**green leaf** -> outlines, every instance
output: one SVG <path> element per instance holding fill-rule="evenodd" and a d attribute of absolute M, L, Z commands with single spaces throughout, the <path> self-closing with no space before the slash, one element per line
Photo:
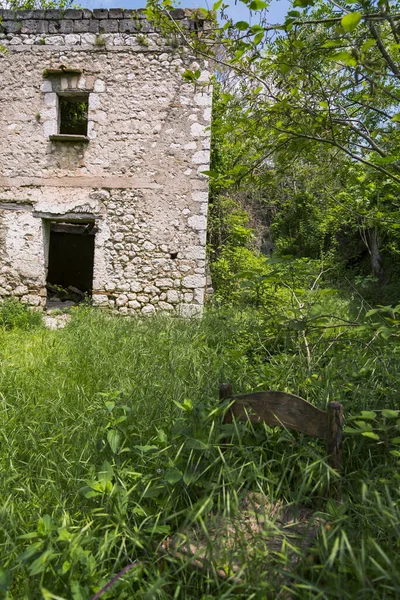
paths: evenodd
<path fill-rule="evenodd" d="M 347 51 L 343 51 L 332 55 L 328 56 L 328 59 L 331 60 L 343 62 L 345 65 L 350 66 L 357 66 L 357 61 L 351 53 Z"/>
<path fill-rule="evenodd" d="M 154 525 L 153 527 L 149 527 L 144 529 L 144 531 L 153 534 L 168 534 L 172 528 L 168 525 Z"/>
<path fill-rule="evenodd" d="M 87 596 L 84 592 L 78 581 L 74 580 L 73 579 L 70 585 L 71 587 L 72 596 L 73 600 L 86 600 Z"/>
<path fill-rule="evenodd" d="M 392 418 L 396 418 L 399 416 L 400 412 L 399 410 L 395 410 L 385 409 L 383 410 L 382 411 L 382 416 L 385 418 L 391 419 Z"/>
<path fill-rule="evenodd" d="M 52 519 L 50 515 L 47 514 L 45 515 L 39 519 L 37 530 L 41 535 L 45 535 L 49 532 L 51 531 L 52 521 Z"/>
<path fill-rule="evenodd" d="M 339 40 L 327 40 L 329 41 L 324 42 L 321 47 L 324 48 L 328 48 L 337 47 L 341 45 L 341 41 Z"/>
<path fill-rule="evenodd" d="M 216 11 L 221 7 L 222 3 L 223 0 L 219 0 L 213 4 L 212 9 L 214 11 Z"/>
<path fill-rule="evenodd" d="M 118 431 L 112 429 L 108 431 L 107 436 L 107 440 L 114 455 L 117 451 L 120 445 L 121 437 Z"/>
<path fill-rule="evenodd" d="M 9 572 L 4 570 L 3 568 L 0 568 L 0 590 L 4 592 L 6 592 L 10 585 L 10 581 L 11 583 Z"/>
<path fill-rule="evenodd" d="M 279 66 L 279 68 L 282 74 L 285 74 L 289 72 L 291 68 L 290 65 L 284 63 L 280 63 Z"/>
<path fill-rule="evenodd" d="M 200 450 L 204 450 L 208 449 L 208 445 L 202 441 L 198 439 L 197 439 L 192 438 L 187 440 L 185 444 L 186 448 Z"/>
<path fill-rule="evenodd" d="M 114 475 L 113 469 L 111 465 L 108 461 L 104 461 L 102 465 L 101 469 L 98 474 L 98 478 L 100 482 L 106 483 L 109 481 L 111 481 Z"/>
<path fill-rule="evenodd" d="M 136 445 L 133 447 L 143 453 L 145 453 L 159 449 L 158 446 L 154 445 Z"/>
<path fill-rule="evenodd" d="M 264 36 L 264 32 L 258 32 L 254 37 L 253 41 L 254 45 L 257 45 L 263 40 Z"/>
<path fill-rule="evenodd" d="M 93 490 L 90 490 L 84 494 L 85 498 L 89 498 L 96 497 L 100 495 L 100 492 L 97 492 Z"/>
<path fill-rule="evenodd" d="M 30 567 L 29 572 L 31 576 L 33 576 L 42 573 L 46 569 L 48 565 L 52 560 L 58 556 L 52 549 L 48 549 L 43 553 L 35 560 L 33 562 Z"/>
<path fill-rule="evenodd" d="M 249 27 L 249 23 L 244 21 L 239 21 L 235 24 L 235 28 L 240 31 L 244 31 L 248 29 Z"/>
<path fill-rule="evenodd" d="M 34 543 L 27 547 L 23 553 L 19 556 L 19 560 L 23 562 L 29 561 L 29 560 L 39 552 L 42 546 L 43 542 L 39 541 Z"/>
<path fill-rule="evenodd" d="M 361 418 L 369 420 L 373 420 L 377 417 L 377 413 L 373 411 L 361 411 Z"/>
<path fill-rule="evenodd" d="M 298 7 L 305 8 L 309 6 L 313 6 L 314 4 L 314 0 L 295 0 L 293 4 L 294 7 Z"/>
<path fill-rule="evenodd" d="M 367 52 L 370 48 L 376 44 L 376 43 L 375 39 L 370 38 L 363 43 L 361 47 L 362 51 Z"/>
<path fill-rule="evenodd" d="M 379 435 L 371 431 L 363 431 L 362 434 L 365 437 L 367 437 L 374 440 L 378 440 L 380 439 Z"/>
<path fill-rule="evenodd" d="M 182 75 L 183 79 L 185 79 L 185 81 L 194 81 L 199 78 L 197 76 L 196 78 L 196 73 L 191 70 L 187 69 Z"/>
<path fill-rule="evenodd" d="M 400 122 L 400 113 L 396 113 L 392 118 L 391 120 L 395 122 Z"/>
<path fill-rule="evenodd" d="M 42 596 L 43 600 L 68 600 L 64 597 L 59 596 L 55 594 L 54 594 L 45 588 L 41 587 L 40 589 Z"/>
<path fill-rule="evenodd" d="M 113 410 L 115 406 L 115 402 L 109 401 L 108 401 L 104 403 L 109 413 L 111 413 Z"/>
<path fill-rule="evenodd" d="M 262 0 L 252 0 L 252 1 L 249 5 L 249 9 L 252 10 L 260 10 L 264 9 L 268 7 L 268 3 Z"/>
<path fill-rule="evenodd" d="M 394 445 L 400 444 L 400 437 L 395 437 L 397 438 L 393 438 L 391 441 L 391 443 L 396 444 Z"/>
<path fill-rule="evenodd" d="M 180 470 L 176 469 L 170 469 L 165 473 L 164 478 L 168 483 L 173 484 L 174 484 L 181 480 L 183 476 L 183 474 Z"/>
<path fill-rule="evenodd" d="M 345 31 L 351 32 L 352 31 L 357 27 L 361 20 L 362 16 L 360 12 L 352 12 L 354 13 L 349 13 L 342 18 L 341 20 L 341 24 Z"/>
<path fill-rule="evenodd" d="M 143 494 L 144 499 L 145 498 L 155 498 L 161 495 L 165 490 L 165 486 L 161 485 L 155 485 L 153 486 L 149 486 Z"/>

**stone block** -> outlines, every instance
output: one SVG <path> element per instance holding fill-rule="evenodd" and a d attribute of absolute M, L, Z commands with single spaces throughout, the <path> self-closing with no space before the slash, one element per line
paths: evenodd
<path fill-rule="evenodd" d="M 202 307 L 201 305 L 191 304 L 181 304 L 179 307 L 179 312 L 180 316 L 187 318 L 193 317 L 197 317 L 201 316 L 202 312 Z"/>
<path fill-rule="evenodd" d="M 70 34 L 67 34 L 65 37 L 65 44 L 68 45 L 76 45 L 80 44 L 81 39 L 79 34 L 74 35 Z"/>
<path fill-rule="evenodd" d="M 34 33 L 39 34 L 48 32 L 48 25 L 49 25 L 48 21 L 42 20 L 27 20 L 22 22 L 21 31 L 19 31 L 23 34 L 30 34 Z"/>
<path fill-rule="evenodd" d="M 205 126 L 198 123 L 193 123 L 191 126 L 191 134 L 195 137 L 201 137 L 209 135 L 207 131 Z"/>
<path fill-rule="evenodd" d="M 146 16 L 143 10 L 137 9 L 139 10 L 131 9 L 125 9 L 123 13 L 123 18 L 126 19 L 144 19 L 147 17 Z"/>
<path fill-rule="evenodd" d="M 68 21 L 63 20 L 61 21 L 60 22 L 60 26 L 59 33 L 64 34 L 68 34 L 73 33 L 74 29 L 74 24 L 72 20 Z"/>
<path fill-rule="evenodd" d="M 204 215 L 194 215 L 188 219 L 188 225 L 195 230 L 200 231 L 206 230 L 207 228 L 207 221 Z"/>
<path fill-rule="evenodd" d="M 141 307 L 140 303 L 135 300 L 132 300 L 128 302 L 129 309 L 130 308 L 135 309 L 139 309 Z"/>
<path fill-rule="evenodd" d="M 18 18 L 21 20 L 27 20 L 44 19 L 45 17 L 45 11 L 43 10 L 19 10 L 18 13 Z"/>
<path fill-rule="evenodd" d="M 141 311 L 144 314 L 152 314 L 155 312 L 155 308 L 153 305 L 149 304 L 143 307 Z"/>
<path fill-rule="evenodd" d="M 12 10 L 6 9 L 2 9 L 4 10 L 0 10 L 0 19 L 4 20 L 2 21 L 9 20 L 15 20 L 15 12 Z"/>
<path fill-rule="evenodd" d="M 100 21 L 99 28 L 100 31 L 106 33 L 117 33 L 119 29 L 119 21 L 115 20 L 105 20 L 105 19 Z"/>
<path fill-rule="evenodd" d="M 137 281 L 134 281 L 130 283 L 130 287 L 131 291 L 137 293 L 137 292 L 141 292 L 143 289 L 143 284 Z"/>
<path fill-rule="evenodd" d="M 176 20 L 180 20 L 184 18 L 185 18 L 185 13 L 184 9 L 178 9 L 173 9 L 169 11 L 169 15 L 172 19 Z"/>
<path fill-rule="evenodd" d="M 74 9 L 66 9 L 64 13 L 64 18 L 66 19 L 70 19 L 74 20 L 81 19 L 83 15 L 82 10 Z"/>
<path fill-rule="evenodd" d="M 12 33 L 20 33 L 21 29 L 21 23 L 16 21 L 3 21 L 0 25 L 0 29 L 2 32 L 11 34 Z"/>
<path fill-rule="evenodd" d="M 158 304 L 159 309 L 162 310 L 170 311 L 174 310 L 174 306 L 166 302 L 162 301 L 161 300 Z"/>
<path fill-rule="evenodd" d="M 100 92 L 98 93 L 105 92 L 106 88 L 105 83 L 103 80 L 97 79 L 94 84 L 94 92 Z"/>
<path fill-rule="evenodd" d="M 108 10 L 106 9 L 93 9 L 93 13 L 92 11 L 93 18 L 98 19 L 108 19 Z"/>
<path fill-rule="evenodd" d="M 81 20 L 77 20 L 73 21 L 73 29 L 74 33 L 85 33 L 89 32 L 89 25 L 90 21 L 87 19 L 83 19 Z"/>
<path fill-rule="evenodd" d="M 51 34 L 58 34 L 60 31 L 61 23 L 58 21 L 49 21 L 48 25 L 49 25 L 48 33 Z"/>
<path fill-rule="evenodd" d="M 179 292 L 175 290 L 168 290 L 167 295 L 167 299 L 170 304 L 175 304 L 179 302 Z"/>
<path fill-rule="evenodd" d="M 98 33 L 99 33 L 100 21 L 95 19 L 91 19 L 89 22 L 89 25 L 88 32 L 93 34 Z"/>
<path fill-rule="evenodd" d="M 93 294 L 92 296 L 92 300 L 95 305 L 102 306 L 107 306 L 108 304 L 108 299 L 107 295 L 103 294 Z"/>
<path fill-rule="evenodd" d="M 189 289 L 192 289 L 204 287 L 206 282 L 206 278 L 204 276 L 198 275 L 190 275 L 185 277 L 184 277 L 182 281 L 183 286 Z"/>
<path fill-rule="evenodd" d="M 128 298 L 125 294 L 121 294 L 121 295 L 117 297 L 116 301 L 116 305 L 119 306 L 125 306 L 128 302 Z"/>
<path fill-rule="evenodd" d="M 124 17 L 124 9 L 116 8 L 110 8 L 109 11 L 109 18 L 112 19 L 123 19 Z"/>
<path fill-rule="evenodd" d="M 203 93 L 199 93 L 194 96 L 194 100 L 197 106 L 211 106 L 212 102 L 212 96 L 210 93 L 204 92 Z"/>
<path fill-rule="evenodd" d="M 45 11 L 45 18 L 51 20 L 58 20 L 63 18 L 63 11 L 60 9 L 49 9 Z"/>
<path fill-rule="evenodd" d="M 192 157 L 192 162 L 195 164 L 204 164 L 208 162 L 210 157 L 210 155 L 209 151 L 205 150 L 201 150 L 196 152 L 195 152 Z"/>
<path fill-rule="evenodd" d="M 84 8 L 86 9 L 82 9 L 82 18 L 85 19 L 92 19 L 93 15 L 91 10 Z"/>
<path fill-rule="evenodd" d="M 138 33 L 139 29 L 138 28 L 139 24 L 137 21 L 133 20 L 123 20 L 119 21 L 119 32 L 122 33 Z"/>
<path fill-rule="evenodd" d="M 156 287 L 162 289 L 167 289 L 172 287 L 173 286 L 173 282 L 172 279 L 166 278 L 162 279 L 157 279 L 155 282 Z"/>

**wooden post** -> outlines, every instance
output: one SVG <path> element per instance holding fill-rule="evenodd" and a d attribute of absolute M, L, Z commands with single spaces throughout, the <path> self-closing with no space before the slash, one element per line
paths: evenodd
<path fill-rule="evenodd" d="M 341 403 L 337 402 L 330 402 L 328 405 L 327 416 L 328 414 L 327 439 L 328 463 L 330 467 L 336 470 L 340 476 L 341 471 L 342 453 L 342 439 L 343 417 L 343 407 Z M 341 483 L 339 479 L 338 484 L 334 486 L 335 490 L 334 495 L 339 502 L 341 499 Z"/>
<path fill-rule="evenodd" d="M 220 384 L 219 389 L 219 399 L 222 401 L 227 398 L 232 396 L 232 386 L 231 384 L 223 383 L 225 384 Z"/>

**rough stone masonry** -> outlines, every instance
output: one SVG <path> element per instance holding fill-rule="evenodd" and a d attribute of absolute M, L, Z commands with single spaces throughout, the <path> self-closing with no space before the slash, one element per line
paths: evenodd
<path fill-rule="evenodd" d="M 125 313 L 165 310 L 188 316 L 202 312 L 206 279 L 206 238 L 208 183 L 202 172 L 209 168 L 211 103 L 211 88 L 184 82 L 182 71 L 201 68 L 203 81 L 207 76 L 207 63 L 199 63 L 180 40 L 168 38 L 157 32 L 141 11 L 113 9 L 85 10 L 0 11 L 0 43 L 6 51 L 0 55 L 0 297 L 14 296 L 33 306 L 45 307 L 48 269 L 54 227 L 88 226 L 94 230 L 93 303 Z M 83 135 L 60 134 L 60 99 L 73 100 L 87 98 L 87 129 Z M 202 24 L 193 11 L 177 10 L 173 15 L 183 28 L 201 30 Z"/>

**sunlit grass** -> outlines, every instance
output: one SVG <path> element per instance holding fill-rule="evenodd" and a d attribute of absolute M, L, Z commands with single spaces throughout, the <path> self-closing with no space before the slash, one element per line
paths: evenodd
<path fill-rule="evenodd" d="M 0 580 L 9 600 L 37 599 L 54 595 L 70 600 L 88 599 L 133 559 L 141 562 L 121 579 L 101 598 L 248 598 L 281 597 L 318 598 L 394 598 L 400 596 L 399 563 L 400 516 L 396 459 L 388 453 L 386 443 L 348 436 L 344 443 L 343 505 L 327 500 L 328 480 L 334 476 L 326 466 L 324 445 L 284 431 L 242 425 L 225 453 L 220 447 L 222 432 L 218 412 L 218 384 L 230 380 L 236 392 L 273 388 L 298 393 L 324 409 L 329 400 L 342 400 L 347 417 L 365 408 L 396 408 L 399 375 L 396 365 L 397 345 L 380 345 L 361 338 L 314 351 L 315 367 L 311 369 L 300 341 L 281 339 L 275 350 L 265 339 L 265 317 L 253 311 L 218 314 L 211 312 L 202 320 L 187 321 L 165 317 L 139 320 L 114 317 L 86 308 L 78 310 L 65 330 L 0 330 L 0 563 L 6 571 Z M 280 501 L 312 507 L 327 522 L 313 550 L 293 569 L 285 552 L 249 560 L 245 588 L 207 573 L 196 571 L 171 558 L 164 558 L 156 550 L 166 536 L 193 522 L 206 524 L 209 512 L 235 513 L 241 496 L 251 490 L 265 495 L 271 502 Z M 285 344 L 297 352 L 282 351 Z"/>

